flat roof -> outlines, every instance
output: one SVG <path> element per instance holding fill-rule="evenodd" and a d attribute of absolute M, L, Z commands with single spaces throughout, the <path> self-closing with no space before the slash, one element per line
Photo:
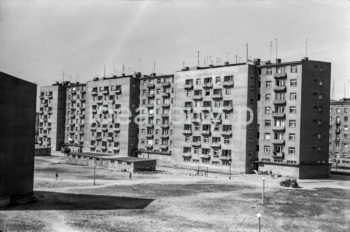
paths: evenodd
<path fill-rule="evenodd" d="M 122 157 L 110 155 L 105 154 L 101 153 L 70 153 L 70 155 L 77 155 L 92 158 L 96 158 L 110 160 L 117 161 L 121 161 L 133 163 L 139 162 L 150 161 L 156 161 L 156 159 L 141 158 L 135 157 Z"/>

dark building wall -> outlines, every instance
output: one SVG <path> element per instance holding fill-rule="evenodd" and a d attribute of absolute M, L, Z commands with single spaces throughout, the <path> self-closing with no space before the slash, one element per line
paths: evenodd
<path fill-rule="evenodd" d="M 138 144 L 138 132 L 139 134 L 138 126 L 135 121 L 135 117 L 137 113 L 137 110 L 139 107 L 140 83 L 139 78 L 131 78 L 130 81 L 130 103 L 129 107 L 131 115 L 130 119 L 129 130 L 129 135 L 128 133 L 129 139 L 129 151 L 128 156 L 137 156 Z"/>
<path fill-rule="evenodd" d="M 19 79 L 4 73 L 0 72 L 0 110 L 1 108 L 0 118 L 0 196 L 10 196 L 27 194 L 33 192 L 34 151 L 35 141 L 36 96 L 36 85 Z"/>

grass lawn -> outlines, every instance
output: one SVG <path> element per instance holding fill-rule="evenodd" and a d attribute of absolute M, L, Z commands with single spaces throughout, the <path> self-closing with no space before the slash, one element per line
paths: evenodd
<path fill-rule="evenodd" d="M 266 195 L 265 204 L 261 205 L 261 176 L 251 175 L 238 175 L 229 180 L 225 174 L 209 174 L 209 178 L 189 176 L 190 170 L 162 168 L 162 172 L 152 175 L 134 174 L 130 181 L 128 174 L 100 168 L 97 169 L 96 186 L 93 185 L 93 169 L 89 167 L 66 165 L 61 157 L 47 157 L 45 158 L 36 158 L 35 177 L 35 193 L 39 200 L 34 204 L 11 207 L 0 211 L 0 231 L 139 231 L 257 231 L 257 212 L 262 214 L 261 222 L 263 231 L 350 231 L 350 177 L 344 176 L 334 176 L 330 179 L 318 180 L 300 180 L 301 189 L 281 188 L 278 183 L 283 179 L 274 179 L 266 176 Z M 55 172 L 59 172 L 59 180 L 55 180 Z"/>

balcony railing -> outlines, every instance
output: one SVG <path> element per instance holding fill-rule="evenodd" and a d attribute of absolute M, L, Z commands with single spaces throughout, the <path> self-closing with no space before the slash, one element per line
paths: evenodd
<path fill-rule="evenodd" d="M 336 129 L 335 131 L 338 135 L 341 131 L 340 129 Z"/>
<path fill-rule="evenodd" d="M 170 86 L 170 82 L 164 82 L 160 84 L 164 87 L 169 87 Z"/>
<path fill-rule="evenodd" d="M 287 76 L 287 74 L 285 73 L 276 73 L 273 75 L 275 79 L 280 79 L 288 77 Z"/>
<path fill-rule="evenodd" d="M 191 158 L 192 157 L 192 153 L 185 153 L 184 152 L 183 157 L 187 158 Z"/>
<path fill-rule="evenodd" d="M 193 95 L 192 99 L 193 97 L 193 100 L 202 100 L 203 98 L 203 96 L 201 95 Z"/>
<path fill-rule="evenodd" d="M 183 134 L 188 135 L 192 134 L 192 130 L 190 129 L 186 129 L 188 130 L 184 129 L 183 132 Z"/>
<path fill-rule="evenodd" d="M 201 146 L 201 142 L 192 142 L 192 146 L 196 147 L 200 147 Z"/>
<path fill-rule="evenodd" d="M 154 88 L 155 86 L 155 84 L 153 83 L 147 83 L 147 87 L 150 88 Z"/>
<path fill-rule="evenodd" d="M 192 89 L 193 88 L 193 84 L 192 83 L 190 84 L 185 84 L 184 88 L 187 89 Z"/>
<path fill-rule="evenodd" d="M 214 99 L 222 99 L 223 96 L 222 93 L 215 93 L 217 94 L 213 94 L 212 97 Z"/>
<path fill-rule="evenodd" d="M 284 99 L 275 99 L 274 101 L 273 99 L 273 104 L 282 105 L 282 104 L 286 104 L 286 100 Z"/>
<path fill-rule="evenodd" d="M 223 82 L 223 86 L 227 87 L 232 86 L 233 86 L 234 82 L 232 80 L 230 81 L 225 81 Z"/>
<path fill-rule="evenodd" d="M 196 123 L 197 124 L 201 123 L 201 119 L 199 118 L 192 118 L 192 123 Z"/>
<path fill-rule="evenodd" d="M 273 112 L 272 115 L 273 117 L 278 118 L 285 118 L 285 113 L 275 112 Z"/>
<path fill-rule="evenodd" d="M 210 159 L 210 155 L 206 154 L 202 154 L 201 153 L 200 158 L 205 159 Z"/>
<path fill-rule="evenodd" d="M 161 149 L 168 149 L 168 145 L 164 144 L 162 144 L 160 145 Z"/>
<path fill-rule="evenodd" d="M 153 93 L 148 93 L 147 96 L 149 98 L 154 98 L 155 96 L 155 94 Z"/>
<path fill-rule="evenodd" d="M 272 143 L 278 145 L 284 145 L 285 144 L 285 140 L 283 139 L 273 139 Z"/>
<path fill-rule="evenodd" d="M 220 156 L 220 160 L 229 161 L 231 161 L 231 157 L 230 156 L 226 156 L 222 155 Z"/>
<path fill-rule="evenodd" d="M 223 108 L 223 111 L 232 111 L 233 109 L 233 107 L 231 106 L 223 106 L 222 110 Z"/>
<path fill-rule="evenodd" d="M 207 82 L 209 83 L 203 83 L 203 88 L 212 88 L 213 87 L 213 83 L 211 82 Z"/>
<path fill-rule="evenodd" d="M 275 125 L 271 127 L 273 128 L 272 129 L 276 131 L 284 131 L 285 130 L 285 126 L 283 125 L 277 125 L 279 126 Z"/>
<path fill-rule="evenodd" d="M 286 86 L 276 86 L 272 89 L 276 92 L 279 92 L 286 91 Z"/>
<path fill-rule="evenodd" d="M 221 134 L 224 136 L 232 136 L 232 131 L 221 131 Z"/>
<path fill-rule="evenodd" d="M 221 146 L 221 143 L 219 142 L 212 142 L 211 145 L 211 147 L 218 148 L 222 147 Z"/>
<path fill-rule="evenodd" d="M 209 136 L 211 133 L 211 131 L 209 130 L 204 130 L 200 133 L 205 136 Z"/>
<path fill-rule="evenodd" d="M 273 158 L 279 159 L 283 159 L 284 157 L 284 152 L 273 152 Z"/>
<path fill-rule="evenodd" d="M 163 92 L 162 94 L 161 92 L 162 97 L 166 98 L 170 97 L 170 93 Z"/>

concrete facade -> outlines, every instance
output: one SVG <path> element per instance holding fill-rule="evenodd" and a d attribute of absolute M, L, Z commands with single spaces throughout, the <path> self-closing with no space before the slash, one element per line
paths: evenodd
<path fill-rule="evenodd" d="M 39 128 L 38 145 L 45 147 L 51 147 L 53 151 L 61 150 L 61 147 L 64 143 L 65 128 L 66 106 L 66 88 L 69 82 L 62 83 L 57 83 L 51 86 L 45 86 L 40 88 L 40 109 Z"/>
<path fill-rule="evenodd" d="M 271 171 L 276 174 L 289 175 L 297 178 L 308 177 L 324 177 L 324 169 L 328 169 L 328 145 L 330 86 L 330 80 L 331 64 L 326 62 L 312 61 L 304 59 L 300 61 L 284 63 L 278 61 L 273 64 L 266 64 L 258 66 L 260 75 L 260 101 L 258 101 L 259 147 L 259 170 L 266 171 Z M 307 169 L 308 164 L 315 170 L 319 167 L 319 171 L 314 172 L 313 176 L 309 173 L 305 175 L 302 171 Z M 296 171 L 286 172 L 287 167 L 291 170 L 297 169 Z"/>
<path fill-rule="evenodd" d="M 85 122 L 86 88 L 86 84 L 73 83 L 66 87 L 66 100 L 65 133 L 65 145 L 69 147 L 72 152 L 81 152 L 84 144 L 84 128 Z"/>
<path fill-rule="evenodd" d="M 257 159 L 256 148 L 256 84 L 257 80 L 254 64 L 247 64 L 246 63 L 233 65 L 227 64 L 223 66 L 215 66 L 203 68 L 185 69 L 175 73 L 175 102 L 174 106 L 177 110 L 174 114 L 173 122 L 174 126 L 174 135 L 173 158 L 176 163 L 192 166 L 200 166 L 209 167 L 212 169 L 227 170 L 231 169 L 235 172 L 250 172 L 253 168 L 252 162 Z"/>
<path fill-rule="evenodd" d="M 138 153 L 138 157 L 157 159 L 168 162 L 172 160 L 170 148 L 172 145 L 173 127 L 170 118 L 171 106 L 173 105 L 174 85 L 173 87 L 174 79 L 174 75 L 167 75 L 157 76 L 153 74 L 150 76 L 143 76 L 140 80 L 140 107 L 139 116 L 140 122 L 139 126 Z"/>
<path fill-rule="evenodd" d="M 32 194 L 33 190 L 34 158 L 35 134 L 36 102 L 36 85 L 1 72 L 0 73 L 0 105 L 1 109 L 0 120 L 0 149 L 0 198 L 7 197 L 17 197 Z"/>
<path fill-rule="evenodd" d="M 96 79 L 86 83 L 86 100 L 84 136 L 84 145 L 83 152 L 102 153 L 109 154 L 115 156 L 125 157 L 130 156 L 137 156 L 138 134 L 138 127 L 135 122 L 136 111 L 139 105 L 139 81 L 140 73 L 134 75 Z"/>
<path fill-rule="evenodd" d="M 338 158 L 350 158 L 350 147 L 349 149 L 350 143 L 350 98 L 344 98 L 337 101 L 331 101 L 330 106 L 330 117 L 329 138 L 330 136 L 329 145 L 329 152 L 331 157 Z"/>

